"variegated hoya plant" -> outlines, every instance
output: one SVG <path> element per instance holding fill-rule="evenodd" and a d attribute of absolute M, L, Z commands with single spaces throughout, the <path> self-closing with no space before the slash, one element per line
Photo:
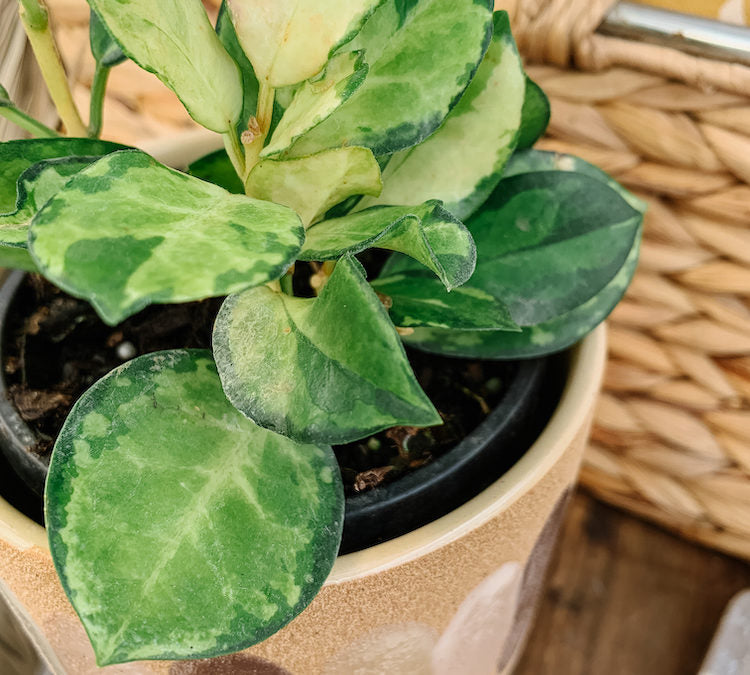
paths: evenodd
<path fill-rule="evenodd" d="M 442 419 L 417 383 L 402 345 L 451 356 L 506 359 L 557 352 L 576 342 L 606 317 L 623 293 L 637 264 L 643 205 L 602 172 L 578 158 L 530 150 L 546 126 L 550 110 L 544 94 L 525 74 L 504 12 L 493 12 L 493 0 L 227 0 L 214 28 L 200 0 L 92 0 L 91 46 L 97 64 L 88 129 L 81 122 L 57 58 L 45 8 L 40 0 L 19 0 L 21 16 L 69 136 L 64 138 L 19 110 L 0 90 L 0 111 L 37 137 L 0 144 L 0 264 L 37 272 L 70 294 L 88 300 L 106 323 L 114 325 L 152 303 L 176 303 L 227 295 L 213 330 L 213 351 L 175 350 L 141 356 L 110 372 L 81 397 L 65 424 L 53 451 L 45 498 L 50 547 L 64 588 L 88 632 L 100 665 L 138 660 L 206 657 L 241 650 L 273 634 L 304 609 L 321 587 L 337 555 L 345 498 L 332 447 L 395 425 L 436 426 Z M 155 74 L 174 91 L 196 122 L 223 137 L 225 148 L 178 172 L 141 151 L 98 140 L 108 71 L 126 57 Z M 317 296 L 295 297 L 291 282 L 296 260 L 316 263 Z M 368 278 L 356 255 L 372 247 L 393 252 L 376 278 Z"/>

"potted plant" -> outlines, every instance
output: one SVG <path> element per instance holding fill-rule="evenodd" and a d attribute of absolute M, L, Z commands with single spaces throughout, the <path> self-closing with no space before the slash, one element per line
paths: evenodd
<path fill-rule="evenodd" d="M 333 446 L 362 442 L 373 451 L 385 429 L 408 456 L 405 438 L 433 439 L 444 420 L 421 388 L 402 345 L 436 355 L 496 361 L 558 353 L 578 341 L 604 319 L 625 290 L 637 260 L 643 205 L 603 173 L 579 159 L 530 150 L 549 118 L 545 96 L 524 74 L 506 16 L 485 0 L 369 0 L 298 7 L 295 3 L 228 0 L 214 30 L 200 1 L 92 0 L 91 47 L 97 62 L 88 126 L 84 126 L 62 76 L 43 3 L 20 0 L 21 15 L 69 138 L 33 121 L 4 97 L 0 110 L 38 137 L 0 146 L 0 263 L 40 275 L 70 296 L 88 301 L 106 325 L 116 327 L 146 308 L 224 297 L 213 328 L 211 349 L 166 349 L 137 356 L 103 376 L 78 398 L 56 439 L 44 493 L 49 554 L 39 529 L 11 508 L 3 511 L 0 547 L 6 595 L 29 617 L 43 651 L 77 673 L 94 667 L 77 623 L 53 575 L 50 553 L 62 586 L 85 628 L 100 666 L 153 659 L 132 672 L 258 672 L 261 662 L 268 672 L 353 672 L 352 657 L 369 672 L 481 672 L 511 667 L 567 490 L 574 478 L 603 359 L 601 332 L 574 355 L 558 407 L 534 446 L 499 480 L 497 428 L 504 420 L 494 413 L 442 459 L 391 484 L 400 500 L 412 483 L 416 491 L 400 510 L 417 509 L 424 483 L 435 480 L 433 522 L 418 520 L 379 533 L 386 542 L 337 558 L 344 521 L 344 490 Z M 142 151 L 97 140 L 108 70 L 126 57 L 153 72 L 177 94 L 194 120 L 223 139 L 224 148 L 176 171 Z M 526 364 L 512 394 L 535 400 L 554 383 Z M 253 654 L 171 665 L 162 661 L 219 657 L 256 645 Z M 356 530 L 381 525 L 363 503 Z M 196 158 L 184 147 L 179 168 Z"/>

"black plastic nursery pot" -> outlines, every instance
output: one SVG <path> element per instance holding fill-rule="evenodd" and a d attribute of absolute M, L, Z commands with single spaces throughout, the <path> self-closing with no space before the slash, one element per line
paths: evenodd
<path fill-rule="evenodd" d="M 117 666 L 125 672 L 165 674 L 258 672 L 285 675 L 349 675 L 353 672 L 447 675 L 459 673 L 510 673 L 518 658 L 542 587 L 543 575 L 582 456 L 605 362 L 606 336 L 601 327 L 562 357 L 518 362 L 516 374 L 507 381 L 503 397 L 489 415 L 455 447 L 420 469 L 348 499 L 342 550 L 327 581 L 309 607 L 278 633 L 240 654 L 193 662 L 150 661 Z M 0 593 L 14 609 L 55 672 L 83 675 L 100 672 L 84 631 L 56 576 L 43 527 L 27 514 L 39 513 L 40 498 L 18 489 L 25 479 L 39 491 L 43 482 L 43 463 L 22 454 L 35 439 L 7 400 L 4 389 L 0 391 L 0 429 L 4 466 L 0 472 Z M 175 145 L 157 148 L 156 156 L 178 166 L 206 151 L 204 147 L 191 152 Z M 4 327 L 20 275 L 12 275 L 0 290 L 0 331 Z"/>

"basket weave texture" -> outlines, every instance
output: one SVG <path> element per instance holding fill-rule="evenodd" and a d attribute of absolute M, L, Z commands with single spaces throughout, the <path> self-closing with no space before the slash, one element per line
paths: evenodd
<path fill-rule="evenodd" d="M 598 35 L 594 32 L 612 2 L 599 0 L 521 0 L 512 7 L 519 46 L 530 63 L 528 71 L 552 99 L 552 119 L 541 148 L 576 154 L 602 167 L 649 203 L 640 266 L 629 292 L 610 317 L 610 359 L 590 447 L 583 468 L 582 483 L 599 498 L 661 524 L 704 544 L 750 560 L 750 68 L 688 56 L 670 49 Z"/>
<path fill-rule="evenodd" d="M 585 486 L 601 499 L 657 522 L 701 543 L 750 559 L 750 67 L 692 57 L 667 48 L 598 35 L 596 31 L 613 0 L 500 0 L 496 6 L 510 11 L 520 48 L 529 62 L 529 74 L 546 90 L 552 101 L 552 121 L 541 148 L 574 153 L 602 167 L 649 202 L 640 268 L 627 296 L 610 320 L 611 358 L 593 437 L 581 477 Z M 152 76 L 128 62 L 113 70 L 105 110 L 104 137 L 135 144 L 153 136 L 180 133 L 193 126 L 178 100 Z M 61 51 L 81 109 L 86 109 L 93 68 L 86 41 L 88 10 L 85 0 L 48 0 L 57 24 Z M 219 0 L 204 0 L 209 11 L 215 13 Z"/>

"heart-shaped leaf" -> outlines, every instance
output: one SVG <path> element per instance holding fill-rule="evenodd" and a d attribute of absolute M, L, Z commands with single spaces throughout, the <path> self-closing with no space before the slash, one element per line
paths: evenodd
<path fill-rule="evenodd" d="M 71 156 L 101 156 L 125 148 L 121 145 L 96 139 L 74 138 L 40 138 L 9 141 L 0 143 L 0 213 L 11 213 L 16 210 L 19 197 L 18 188 L 18 180 L 22 173 L 41 160 Z"/>
<path fill-rule="evenodd" d="M 314 155 L 283 161 L 271 159 L 262 160 L 251 172 L 247 184 L 247 192 L 250 196 L 288 206 L 298 213 L 304 225 L 307 226 L 333 206 L 353 195 L 378 195 L 382 187 L 379 165 L 369 148 L 349 147 L 323 151 Z"/>
<path fill-rule="evenodd" d="M 370 70 L 366 81 L 336 112 L 297 141 L 290 151 L 296 156 L 311 154 L 323 149 L 351 145 L 370 147 L 376 155 L 389 154 L 419 143 L 438 128 L 469 83 L 488 46 L 492 30 L 492 2 L 488 0 L 422 0 L 416 1 L 386 0 L 373 14 L 348 48 L 364 50 Z"/>
<path fill-rule="evenodd" d="M 243 88 L 238 66 L 226 52 L 209 21 L 201 0 L 96 0 L 88 0 L 89 4 L 102 20 L 125 54 L 143 68 L 156 74 L 180 99 L 189 113 L 199 124 L 219 133 L 226 133 L 234 128 L 240 117 L 243 107 Z"/>
<path fill-rule="evenodd" d="M 382 0 L 319 0 L 314 3 L 290 2 L 286 0 L 276 0 L 270 3 L 265 0 L 228 0 L 228 4 L 239 42 L 248 56 L 258 77 L 275 88 L 293 85 L 314 76 L 321 70 L 336 47 L 350 40 L 357 33 L 368 16 Z"/>
<path fill-rule="evenodd" d="M 416 381 L 398 337 L 383 306 L 365 279 L 358 263 L 348 256 L 341 259 L 317 299 L 296 298 L 261 287 L 228 297 L 220 311 L 214 328 L 213 349 L 224 390 L 235 406 L 258 424 L 297 440 L 308 442 L 346 443 L 395 425 L 427 426 L 441 423 L 441 419 Z"/>
<path fill-rule="evenodd" d="M 17 181 L 17 198 L 16 209 L 13 213 L 0 214 L 0 265 L 7 267 L 17 267 L 32 271 L 38 271 L 28 252 L 27 245 L 29 227 L 31 220 L 41 207 L 64 186 L 70 177 L 98 159 L 97 157 L 65 157 L 56 159 L 43 160 L 24 171 Z"/>
<path fill-rule="evenodd" d="M 527 76 L 525 94 L 523 105 L 521 127 L 517 145 L 519 149 L 531 148 L 544 133 L 549 123 L 551 110 L 549 100 L 541 88 Z"/>
<path fill-rule="evenodd" d="M 383 173 L 384 189 L 379 198 L 363 200 L 358 208 L 379 204 L 405 204 L 435 199 L 443 200 L 446 208 L 459 218 L 466 218 L 484 202 L 502 177 L 502 171 L 516 144 L 524 99 L 525 77 L 506 12 L 496 12 L 494 16 L 494 31 L 492 41 L 476 74 L 458 103 L 438 130 L 423 143 L 393 156 Z"/>
<path fill-rule="evenodd" d="M 372 247 L 405 253 L 413 259 L 432 270 L 449 290 L 461 285 L 473 274 L 476 261 L 476 249 L 471 236 L 464 225 L 445 209 L 439 201 L 430 201 L 418 206 L 379 206 L 338 218 L 322 221 L 308 230 L 306 241 L 299 256 L 301 260 L 315 261 L 336 259 L 345 253 L 355 254 Z"/>
<path fill-rule="evenodd" d="M 91 52 L 96 62 L 106 67 L 112 67 L 122 62 L 127 58 L 119 46 L 107 31 L 106 27 L 95 11 L 91 10 L 90 15 L 89 33 Z"/>
<path fill-rule="evenodd" d="M 605 182 L 584 174 L 549 171 L 516 175 L 503 180 L 485 205 L 465 223 L 477 243 L 477 267 L 467 285 L 489 294 L 508 307 L 512 318 L 519 326 L 531 326 L 550 321 L 578 307 L 600 292 L 619 273 L 631 250 L 643 216 Z M 419 267 L 408 258 L 396 257 L 387 262 L 381 274 L 382 278 L 416 273 Z M 425 285 L 424 300 L 441 300 L 445 294 Z M 447 309 L 442 318 L 446 325 L 460 326 L 457 318 L 455 325 Z M 419 316 L 410 315 L 415 324 Z"/>
<path fill-rule="evenodd" d="M 641 230 L 639 229 L 633 246 L 621 270 L 600 292 L 578 307 L 550 321 L 522 328 L 520 332 L 464 330 L 448 330 L 426 327 L 415 328 L 413 333 L 404 336 L 403 340 L 409 345 L 424 351 L 462 358 L 505 359 L 532 358 L 562 351 L 579 341 L 607 317 L 623 296 L 635 272 L 638 260 Z"/>
<path fill-rule="evenodd" d="M 508 308 L 499 300 L 479 289 L 464 285 L 447 294 L 440 280 L 428 276 L 423 272 L 415 271 L 407 274 L 395 275 L 372 282 L 373 288 L 380 294 L 389 297 L 393 304 L 390 315 L 395 325 L 404 327 L 427 326 L 473 330 L 520 330 L 510 316 Z"/>
<path fill-rule="evenodd" d="M 335 55 L 328 63 L 324 71 L 320 76 L 306 82 L 299 88 L 278 124 L 269 143 L 260 154 L 263 158 L 281 153 L 290 147 L 295 140 L 327 118 L 348 99 L 364 82 L 369 68 L 362 58 L 362 52 L 351 52 Z"/>
<path fill-rule="evenodd" d="M 189 174 L 219 186 L 234 194 L 244 194 L 244 187 L 231 162 L 225 150 L 220 149 L 202 157 L 188 166 L 187 170 Z"/>
<path fill-rule="evenodd" d="M 331 448 L 298 444 L 255 425 L 233 408 L 224 395 L 209 351 L 177 350 L 144 355 L 110 372 L 83 395 L 70 414 L 55 445 L 46 486 L 46 521 L 52 555 L 64 588 L 84 624 L 101 665 L 144 659 L 202 658 L 241 650 L 261 641 L 288 623 L 311 601 L 329 573 L 337 553 L 343 522 L 343 491 L 337 464 Z"/>
<path fill-rule="evenodd" d="M 163 166 L 141 151 L 129 150 L 107 155 L 73 177 L 44 207 L 32 221 L 29 245 L 34 260 L 48 279 L 75 296 L 88 299 L 106 323 L 115 324 L 153 302 L 175 303 L 228 294 L 279 278 L 294 260 L 305 235 L 297 214 L 283 206 L 229 193 L 216 186 Z"/>

